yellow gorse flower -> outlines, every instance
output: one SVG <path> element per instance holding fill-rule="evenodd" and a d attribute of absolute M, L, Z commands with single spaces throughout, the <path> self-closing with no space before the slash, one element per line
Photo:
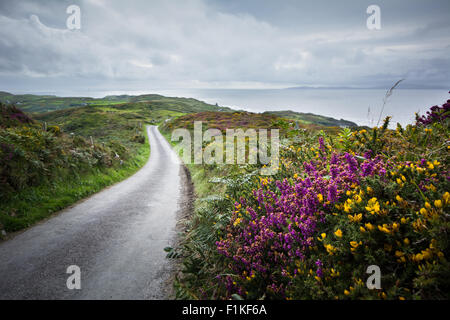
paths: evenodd
<path fill-rule="evenodd" d="M 355 195 L 354 199 L 357 204 L 361 203 L 362 201 L 362 197 L 359 195 Z"/>
<path fill-rule="evenodd" d="M 351 248 L 351 252 L 355 252 L 360 245 L 362 245 L 362 244 L 361 240 L 359 243 L 355 241 L 351 241 L 350 243 L 351 247 L 350 250 Z"/>
<path fill-rule="evenodd" d="M 354 241 L 350 241 L 350 245 L 355 248 L 358 247 L 358 242 Z"/>
<path fill-rule="evenodd" d="M 317 196 L 317 197 L 319 201 L 319 202 L 323 202 L 323 195 L 319 193 Z"/>
<path fill-rule="evenodd" d="M 326 233 L 321 233 L 321 237 L 318 237 L 318 240 L 321 241 L 326 238 Z"/>
<path fill-rule="evenodd" d="M 380 226 L 379 224 L 378 228 L 379 230 L 385 233 L 389 234 L 391 231 L 389 230 L 387 225 L 385 224 L 382 225 L 384 226 Z"/>
<path fill-rule="evenodd" d="M 344 210 L 346 213 L 350 213 L 351 211 L 352 200 L 351 199 L 347 199 L 344 204 Z"/>
<path fill-rule="evenodd" d="M 368 212 L 372 214 L 379 213 L 380 211 L 380 206 L 378 201 L 377 198 L 371 198 L 368 202 L 367 206 L 365 208 Z"/>
<path fill-rule="evenodd" d="M 336 252 L 337 249 L 330 244 L 325 244 L 324 246 L 329 254 L 332 255 Z"/>
<path fill-rule="evenodd" d="M 413 227 L 416 231 L 421 231 L 421 230 L 426 228 L 426 222 L 422 220 L 420 218 L 418 219 L 412 223 Z"/>
<path fill-rule="evenodd" d="M 336 230 L 334 234 L 338 237 L 341 238 L 343 234 L 341 230 L 339 229 L 337 230 Z"/>
<path fill-rule="evenodd" d="M 360 222 L 362 219 L 362 214 L 360 213 L 361 214 L 356 214 L 352 216 L 353 215 L 348 215 L 348 218 L 350 222 Z"/>
<path fill-rule="evenodd" d="M 449 192 L 445 192 L 443 196 L 443 199 L 446 205 L 447 204 L 450 202 L 450 194 Z"/>

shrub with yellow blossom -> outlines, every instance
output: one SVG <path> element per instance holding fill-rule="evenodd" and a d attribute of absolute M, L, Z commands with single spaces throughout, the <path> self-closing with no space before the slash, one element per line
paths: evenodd
<path fill-rule="evenodd" d="M 389 129 L 389 117 L 381 127 L 355 131 L 343 130 L 338 137 L 297 131 L 288 145 L 281 148 L 281 169 L 275 176 L 250 179 L 245 183 L 235 183 L 227 191 L 227 196 L 234 201 L 218 201 L 203 214 L 214 223 L 214 235 L 208 237 L 208 241 L 199 240 L 199 248 L 211 248 L 215 243 L 217 252 L 211 250 L 207 260 L 203 252 L 198 252 L 195 261 L 189 247 L 185 252 L 185 266 L 190 268 L 188 286 L 201 297 L 228 298 L 238 295 L 244 298 L 303 299 L 448 299 L 450 291 L 449 234 L 450 181 L 448 163 L 449 119 L 424 125 L 408 125 L 405 129 L 398 125 L 396 130 Z M 381 271 L 381 290 L 369 290 L 366 285 L 368 276 L 366 272 L 368 265 L 378 265 Z M 193 280 L 201 278 L 204 282 Z"/>

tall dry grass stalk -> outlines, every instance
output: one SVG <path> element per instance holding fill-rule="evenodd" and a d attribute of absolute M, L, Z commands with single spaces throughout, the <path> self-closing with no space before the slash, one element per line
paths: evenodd
<path fill-rule="evenodd" d="M 383 103 L 382 108 L 380 112 L 379 118 L 377 122 L 377 127 L 378 127 L 381 120 L 384 109 L 388 99 L 392 94 L 394 89 L 405 79 L 400 79 L 387 91 L 384 98 L 383 99 Z"/>

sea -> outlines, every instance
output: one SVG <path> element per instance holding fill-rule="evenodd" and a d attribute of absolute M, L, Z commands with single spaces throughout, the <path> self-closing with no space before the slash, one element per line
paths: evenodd
<path fill-rule="evenodd" d="M 254 112 L 289 110 L 298 112 L 311 113 L 352 121 L 360 125 L 374 126 L 378 122 L 387 90 L 375 89 L 252 89 L 208 89 L 206 90 L 194 90 L 189 94 L 185 95 L 213 104 Z M 415 122 L 415 111 L 423 115 L 431 106 L 441 105 L 450 99 L 450 95 L 447 90 L 422 89 L 418 90 L 406 89 L 393 90 L 392 94 L 387 98 L 381 118 L 384 119 L 387 115 L 391 116 L 391 127 L 398 122 L 403 126 Z"/>

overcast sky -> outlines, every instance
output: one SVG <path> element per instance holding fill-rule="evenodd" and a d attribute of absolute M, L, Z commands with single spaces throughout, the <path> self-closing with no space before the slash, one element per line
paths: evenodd
<path fill-rule="evenodd" d="M 31 1 L 0 0 L 0 91 L 25 92 L 77 90 L 135 90 L 185 88 L 250 88 L 307 86 L 333 86 L 386 87 L 401 78 L 406 78 L 404 85 L 430 87 L 450 87 L 450 0 L 393 0 L 315 1 L 287 0 L 280 1 L 248 0 L 128 0 L 65 0 Z M 366 25 L 366 9 L 371 3 L 381 7 L 381 30 L 369 30 Z M 81 30 L 68 30 L 66 7 L 76 3 L 81 9 Z"/>

